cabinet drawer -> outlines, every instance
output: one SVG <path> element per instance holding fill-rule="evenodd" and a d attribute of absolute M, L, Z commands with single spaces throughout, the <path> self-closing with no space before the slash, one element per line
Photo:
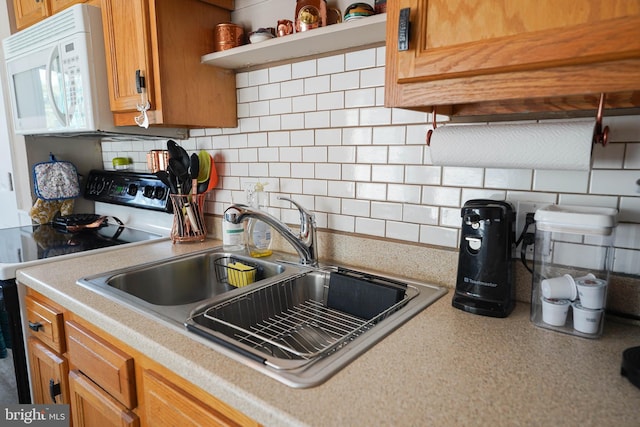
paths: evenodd
<path fill-rule="evenodd" d="M 66 328 L 68 343 L 68 355 L 72 366 L 79 370 L 119 401 L 130 409 L 137 407 L 134 365 L 133 357 L 114 347 L 105 340 L 74 321 L 66 321 Z"/>
<path fill-rule="evenodd" d="M 29 295 L 25 298 L 26 306 L 26 313 L 29 331 L 31 335 L 36 337 L 53 349 L 59 353 L 64 353 L 65 349 L 63 314 L 61 311 Z"/>

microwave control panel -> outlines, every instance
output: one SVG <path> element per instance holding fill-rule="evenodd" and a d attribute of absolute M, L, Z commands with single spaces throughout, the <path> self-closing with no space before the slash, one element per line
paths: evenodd
<path fill-rule="evenodd" d="M 90 200 L 133 207 L 167 212 L 171 212 L 170 190 L 159 178 L 152 174 L 133 172 L 98 170 L 92 170 L 89 174 L 85 187 L 84 198 Z"/>

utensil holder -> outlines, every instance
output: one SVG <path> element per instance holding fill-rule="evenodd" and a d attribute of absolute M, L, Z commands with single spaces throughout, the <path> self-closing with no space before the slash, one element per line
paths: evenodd
<path fill-rule="evenodd" d="M 171 238 L 173 242 L 185 242 L 204 241 L 206 237 L 207 233 L 204 215 L 204 203 L 206 198 L 206 194 L 175 195 L 175 194 L 170 195 L 173 207 L 174 217 L 171 233 Z"/>

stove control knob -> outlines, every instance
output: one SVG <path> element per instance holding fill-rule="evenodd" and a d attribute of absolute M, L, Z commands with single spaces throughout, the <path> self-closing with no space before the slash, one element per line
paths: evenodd
<path fill-rule="evenodd" d="M 163 199 L 166 193 L 166 191 L 164 187 L 157 186 L 159 187 L 155 187 L 153 197 L 157 199 Z"/>
<path fill-rule="evenodd" d="M 146 198 L 152 198 L 154 194 L 154 187 L 152 186 L 145 186 L 143 190 L 143 196 Z"/>
<path fill-rule="evenodd" d="M 137 185 L 132 183 L 133 184 L 129 184 L 127 191 L 128 194 L 135 197 L 138 191 L 138 187 Z"/>

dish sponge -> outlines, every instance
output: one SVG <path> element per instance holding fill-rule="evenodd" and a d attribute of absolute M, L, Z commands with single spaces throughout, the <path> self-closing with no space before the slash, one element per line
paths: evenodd
<path fill-rule="evenodd" d="M 237 287 L 241 287 L 246 286 L 254 282 L 256 275 L 256 268 L 251 266 L 246 265 L 240 262 L 236 262 L 227 264 L 227 280 L 230 285 Z"/>

